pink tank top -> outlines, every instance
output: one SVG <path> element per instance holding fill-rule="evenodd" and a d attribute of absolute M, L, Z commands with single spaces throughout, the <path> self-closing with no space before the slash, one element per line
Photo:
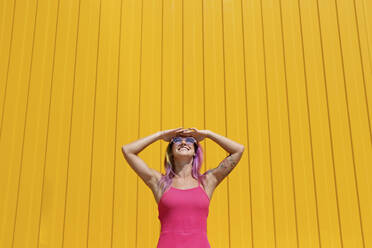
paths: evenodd
<path fill-rule="evenodd" d="M 160 236 L 158 241 L 157 248 L 211 248 L 207 236 L 207 219 L 209 211 L 209 207 L 210 201 L 208 196 L 204 190 L 200 185 L 200 181 L 198 179 L 198 186 L 190 189 L 178 189 L 171 186 L 168 190 L 164 192 L 159 202 L 158 207 L 159 214 L 158 217 L 161 223 L 161 229 Z"/>

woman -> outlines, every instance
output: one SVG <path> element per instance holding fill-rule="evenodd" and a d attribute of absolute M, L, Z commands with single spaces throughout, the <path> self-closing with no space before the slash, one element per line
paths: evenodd
<path fill-rule="evenodd" d="M 159 213 L 158 217 L 161 223 L 161 231 L 157 246 L 157 248 L 211 248 L 207 236 L 207 218 L 209 211 L 209 205 L 213 191 L 233 169 L 240 160 L 244 150 L 244 146 L 209 130 L 198 130 L 195 128 L 178 128 L 158 132 L 121 147 L 125 158 L 131 167 L 152 191 L 158 206 Z M 149 145 L 160 139 L 169 142 L 164 163 L 165 169 L 165 176 L 158 171 L 148 167 L 145 163 L 137 154 Z M 226 150 L 229 154 L 216 168 L 208 170 L 201 176 L 200 170 L 203 159 L 203 155 L 202 148 L 199 143 L 205 138 L 210 138 Z"/>

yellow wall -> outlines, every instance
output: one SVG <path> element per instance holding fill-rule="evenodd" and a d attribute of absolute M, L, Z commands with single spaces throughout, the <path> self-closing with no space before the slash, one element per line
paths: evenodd
<path fill-rule="evenodd" d="M 0 208 L 0 247 L 105 247 L 155 247 L 160 231 L 156 201 L 151 192 L 124 160 L 121 150 L 122 145 L 161 130 L 182 126 L 211 130 L 245 145 L 246 150 L 238 166 L 219 186 L 213 194 L 208 221 L 208 237 L 213 248 L 266 247 L 372 247 L 372 133 L 372 2 L 368 0 L 203 0 L 101 0 L 2 0 L 0 4 Z M 151 168 L 164 172 L 163 163 L 166 142 L 158 140 L 139 154 Z M 203 141 L 205 156 L 202 172 L 215 167 L 228 154 L 210 139 Z"/>

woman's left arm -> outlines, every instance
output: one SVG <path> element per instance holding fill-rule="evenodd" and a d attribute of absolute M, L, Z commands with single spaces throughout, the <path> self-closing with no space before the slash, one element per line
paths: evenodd
<path fill-rule="evenodd" d="M 238 143 L 221 135 L 215 133 L 209 130 L 206 130 L 206 137 L 211 139 L 214 141 L 227 151 L 229 154 L 225 159 L 221 161 L 217 167 L 206 172 L 207 176 L 210 178 L 209 180 L 214 189 L 220 182 L 222 182 L 224 178 L 228 176 L 232 170 L 236 167 L 237 164 L 240 160 L 244 151 L 244 145 Z"/>

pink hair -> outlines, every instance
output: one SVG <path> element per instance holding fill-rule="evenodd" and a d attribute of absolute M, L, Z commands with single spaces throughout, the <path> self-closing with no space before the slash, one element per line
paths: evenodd
<path fill-rule="evenodd" d="M 158 184 L 163 186 L 160 187 L 162 188 L 162 192 L 164 192 L 169 188 L 172 183 L 172 179 L 175 175 L 174 170 L 172 148 L 173 142 L 169 142 L 166 151 L 164 162 L 165 171 L 165 175 L 162 175 L 162 176 Z M 203 152 L 202 148 L 199 143 L 199 142 L 195 143 L 194 144 L 195 154 L 193 159 L 192 166 L 192 175 L 195 179 L 199 180 L 202 175 L 200 173 L 201 166 L 203 161 Z"/>

